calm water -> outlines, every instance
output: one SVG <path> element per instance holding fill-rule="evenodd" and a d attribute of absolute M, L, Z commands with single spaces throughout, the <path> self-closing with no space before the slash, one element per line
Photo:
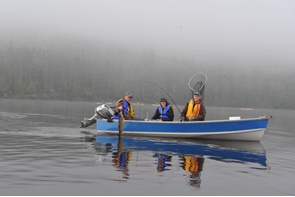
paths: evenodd
<path fill-rule="evenodd" d="M 96 136 L 94 124 L 86 129 L 79 128 L 82 119 L 93 115 L 97 103 L 83 102 L 53 101 L 7 100 L 0 99 L 0 106 L 0 195 L 295 195 L 295 185 L 294 181 L 295 171 L 295 145 L 294 141 L 295 133 L 295 111 L 287 110 L 266 110 L 262 109 L 244 110 L 233 108 L 227 108 L 207 107 L 207 119 L 226 119 L 230 116 L 240 116 L 244 118 L 265 115 L 273 115 L 269 123 L 269 129 L 260 143 L 246 142 L 208 141 L 180 141 L 159 139 L 129 138 L 124 136 L 120 139 L 116 136 Z M 146 118 L 147 114 L 151 117 L 156 107 L 146 106 L 135 107 L 136 114 Z M 180 116 L 176 112 L 176 117 Z"/>

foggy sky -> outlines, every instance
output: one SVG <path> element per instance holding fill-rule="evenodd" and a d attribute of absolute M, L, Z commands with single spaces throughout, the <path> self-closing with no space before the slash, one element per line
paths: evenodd
<path fill-rule="evenodd" d="M 36 41 L 59 38 L 67 38 L 79 39 L 94 43 L 100 41 L 113 43 L 129 48 L 146 48 L 170 55 L 193 57 L 201 62 L 206 61 L 232 62 L 243 61 L 250 63 L 256 62 L 278 66 L 295 66 L 295 1 L 291 0 L 0 0 L 0 12 L 1 42 L 12 39 L 15 43 L 19 40 Z"/>

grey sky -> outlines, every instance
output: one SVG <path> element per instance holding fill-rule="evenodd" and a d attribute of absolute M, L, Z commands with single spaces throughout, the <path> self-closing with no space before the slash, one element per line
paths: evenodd
<path fill-rule="evenodd" d="M 168 54 L 186 55 L 199 58 L 235 61 L 240 60 L 263 61 L 276 64 L 281 62 L 288 66 L 295 64 L 295 1 L 291 0 L 0 0 L 0 24 L 2 35 L 7 39 L 22 37 L 41 39 L 60 37 L 70 37 L 84 39 L 90 41 L 103 40 L 120 44 L 127 47 L 145 47 L 160 51 L 164 51 Z"/>

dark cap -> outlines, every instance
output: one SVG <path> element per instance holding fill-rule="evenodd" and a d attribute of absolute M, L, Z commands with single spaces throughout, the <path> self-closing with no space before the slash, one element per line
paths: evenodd
<path fill-rule="evenodd" d="M 166 98 L 162 98 L 161 97 L 160 102 L 167 102 L 167 99 Z"/>
<path fill-rule="evenodd" d="M 130 92 L 126 92 L 125 95 L 126 96 L 131 97 L 129 98 L 133 98 L 132 94 Z"/>
<path fill-rule="evenodd" d="M 201 96 L 201 93 L 198 91 L 197 91 L 193 93 L 195 94 L 193 95 L 197 95 Z"/>

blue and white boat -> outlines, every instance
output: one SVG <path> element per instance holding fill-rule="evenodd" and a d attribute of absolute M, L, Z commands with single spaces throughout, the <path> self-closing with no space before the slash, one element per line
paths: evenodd
<path fill-rule="evenodd" d="M 124 123 L 123 136 L 133 136 L 156 137 L 181 138 L 198 139 L 206 139 L 229 140 L 252 141 L 260 141 L 264 135 L 267 128 L 270 117 L 266 116 L 257 118 L 241 119 L 218 120 L 204 121 L 194 121 L 180 122 L 174 121 L 170 122 L 166 121 L 165 122 L 151 121 L 125 120 Z M 118 122 L 119 121 L 115 120 L 111 122 L 104 119 L 96 119 L 96 126 L 98 133 L 103 134 L 118 134 Z"/>
<path fill-rule="evenodd" d="M 160 137 L 175 138 L 198 139 L 236 140 L 243 141 L 260 141 L 264 135 L 268 125 L 269 120 L 272 116 L 261 116 L 263 117 L 243 119 L 239 117 L 231 117 L 226 120 L 191 121 L 180 122 L 178 121 L 166 121 L 162 122 L 156 121 L 132 120 L 124 120 L 124 126 L 120 123 L 120 128 L 123 128 L 123 135 L 128 136 Z M 96 126 L 98 133 L 107 134 L 119 134 L 119 124 L 118 120 L 112 120 L 114 113 L 112 109 L 107 105 L 103 104 L 96 109 L 94 116 L 81 122 L 81 127 L 86 127 L 92 124 L 96 123 Z M 207 76 L 203 73 L 199 73 L 190 78 L 188 85 L 193 92 L 195 92 L 194 86 L 202 95 L 204 92 L 205 84 L 207 80 Z M 192 80 L 197 77 L 203 78 L 193 86 L 191 84 Z M 201 97 L 204 98 L 204 95 Z"/>

